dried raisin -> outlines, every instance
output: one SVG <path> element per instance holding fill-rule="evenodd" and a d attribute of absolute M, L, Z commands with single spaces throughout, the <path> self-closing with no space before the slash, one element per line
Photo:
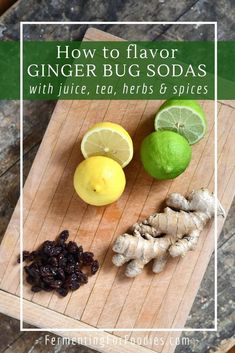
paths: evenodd
<path fill-rule="evenodd" d="M 94 259 L 94 254 L 91 252 L 84 252 L 82 246 L 78 246 L 76 242 L 72 241 L 66 242 L 69 236 L 69 232 L 64 229 L 59 235 L 55 241 L 47 240 L 40 246 L 38 250 L 30 252 L 24 251 L 22 255 L 22 260 L 31 263 L 27 266 L 23 266 L 27 276 L 25 281 L 31 285 L 31 290 L 36 293 L 43 290 L 49 292 L 55 290 L 60 295 L 64 297 L 69 293 L 69 290 L 73 291 L 78 289 L 82 285 L 88 282 L 88 275 L 82 271 L 83 266 L 90 266 L 91 274 L 95 274 L 99 267 L 98 261 Z M 21 261 L 19 257 L 18 262 Z"/>

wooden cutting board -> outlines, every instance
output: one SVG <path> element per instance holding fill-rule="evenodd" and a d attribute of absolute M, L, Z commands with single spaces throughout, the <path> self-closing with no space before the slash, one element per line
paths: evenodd
<path fill-rule="evenodd" d="M 64 298 L 60 298 L 54 293 L 32 293 L 28 286 L 24 286 L 24 321 L 40 328 L 56 327 L 62 328 L 183 328 L 199 287 L 214 247 L 214 231 L 212 222 L 201 235 L 196 251 L 190 253 L 183 259 L 171 259 L 162 274 L 154 275 L 149 267 L 135 279 L 126 278 L 123 273 L 124 269 L 113 266 L 111 260 L 113 254 L 111 246 L 116 237 L 127 230 L 129 226 L 161 208 L 162 202 L 169 193 L 175 191 L 185 194 L 193 189 L 208 187 L 212 192 L 214 183 L 214 103 L 210 101 L 201 102 L 208 120 L 208 131 L 204 139 L 193 147 L 193 159 L 187 171 L 174 180 L 158 182 L 145 173 L 139 161 L 139 149 L 142 139 L 153 130 L 153 118 L 162 101 L 90 101 L 79 100 L 58 102 L 24 187 L 24 249 L 33 250 L 46 239 L 54 239 L 62 229 L 68 229 L 72 240 L 82 244 L 85 250 L 93 251 L 101 264 L 99 272 L 89 280 L 88 284 Z M 95 207 L 86 205 L 74 192 L 72 181 L 74 171 L 77 165 L 82 159 L 80 148 L 81 139 L 86 130 L 94 123 L 103 120 L 123 124 L 133 138 L 135 153 L 133 161 L 125 169 L 127 184 L 124 194 L 117 202 L 106 207 Z M 0 248 L 0 312 L 19 318 L 19 266 L 16 262 L 19 251 L 19 203 L 13 215 Z M 150 352 L 155 351 L 165 353 L 173 352 L 175 347 L 172 338 L 179 336 L 180 332 L 124 332 L 112 330 L 108 332 L 60 332 L 59 334 L 71 337 L 95 337 L 106 340 L 101 345 L 90 342 L 89 346 L 104 352 L 120 352 L 120 347 L 111 340 L 117 336 L 127 339 L 125 352 Z M 227 211 L 233 199 L 235 182 L 234 163 L 235 147 L 234 140 L 235 126 L 233 117 L 234 109 L 218 102 L 218 195 Z M 119 40 L 114 36 L 90 28 L 85 35 L 85 40 Z M 135 339 L 142 339 L 148 337 L 149 341 L 141 346 L 129 342 Z M 225 220 L 218 219 L 218 235 Z"/>

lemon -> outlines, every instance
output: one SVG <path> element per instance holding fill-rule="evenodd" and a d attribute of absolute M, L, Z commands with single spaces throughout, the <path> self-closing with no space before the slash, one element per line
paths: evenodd
<path fill-rule="evenodd" d="M 182 173 L 186 169 L 190 162 L 192 153 L 191 148 L 186 138 L 175 132 L 169 131 L 158 131 L 152 133 L 145 138 L 142 143 L 141 148 L 141 160 L 145 170 L 153 177 L 159 180 L 173 179 Z"/>
<path fill-rule="evenodd" d="M 196 143 L 203 138 L 206 132 L 207 128 L 207 124 L 205 115 L 203 110 L 199 104 L 195 101 L 191 100 L 168 100 L 161 106 L 155 118 L 155 130 L 169 130 L 177 132 L 186 138 L 191 145 Z"/>
<path fill-rule="evenodd" d="M 115 161 L 107 157 L 101 156 L 94 156 L 82 161 L 77 167 L 74 176 L 74 186 L 77 193 L 82 200 L 91 205 L 100 206 L 106 205 L 115 202 L 122 194 L 124 190 L 126 182 L 124 173 L 120 165 Z"/>
<path fill-rule="evenodd" d="M 81 150 L 85 159 L 92 156 L 105 156 L 113 159 L 117 162 L 123 167 L 124 167 L 130 162 L 133 157 L 133 145 L 132 140 L 130 136 L 126 130 L 120 125 L 115 123 L 107 122 L 101 122 L 92 126 L 85 134 L 82 140 L 81 145 Z"/>

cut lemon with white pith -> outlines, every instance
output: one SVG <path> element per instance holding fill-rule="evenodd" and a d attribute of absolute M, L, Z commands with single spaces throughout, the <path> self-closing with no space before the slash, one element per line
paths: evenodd
<path fill-rule="evenodd" d="M 92 156 L 105 156 L 113 159 L 119 163 L 123 168 L 130 162 L 133 157 L 133 145 L 132 140 L 130 136 L 126 130 L 120 125 L 115 123 L 107 122 L 102 122 L 94 125 L 86 132 L 82 140 L 81 145 L 81 150 L 84 157 L 86 159 Z"/>
<path fill-rule="evenodd" d="M 202 108 L 197 102 L 190 100 L 186 101 L 182 100 L 169 100 L 164 103 L 160 108 L 155 118 L 155 130 L 168 130 L 177 132 L 186 138 L 191 145 L 194 144 L 203 138 L 206 132 L 207 128 L 206 118 Z"/>

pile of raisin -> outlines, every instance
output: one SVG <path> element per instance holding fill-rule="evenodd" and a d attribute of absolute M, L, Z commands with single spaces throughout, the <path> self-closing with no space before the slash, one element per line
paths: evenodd
<path fill-rule="evenodd" d="M 59 234 L 58 238 L 54 241 L 47 240 L 34 252 L 23 251 L 23 260 L 31 264 L 23 267 L 26 274 L 26 281 L 32 286 L 31 289 L 34 292 L 39 292 L 43 290 L 49 292 L 54 290 L 64 297 L 71 291 L 77 290 L 82 285 L 88 282 L 88 274 L 94 274 L 98 271 L 99 265 L 98 261 L 94 259 L 94 254 L 91 252 L 84 252 L 82 246 L 78 246 L 77 243 L 72 241 L 66 242 L 69 236 L 69 233 L 66 229 Z M 20 257 L 17 261 L 20 262 Z"/>

